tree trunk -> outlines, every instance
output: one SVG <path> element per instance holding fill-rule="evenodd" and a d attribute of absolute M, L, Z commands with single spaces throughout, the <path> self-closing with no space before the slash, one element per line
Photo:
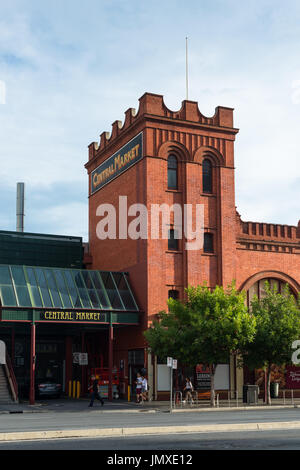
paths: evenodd
<path fill-rule="evenodd" d="M 211 384 L 210 397 L 210 401 L 211 407 L 215 407 L 215 397 L 214 380 L 215 369 L 216 368 L 212 367 L 211 374 Z"/>
<path fill-rule="evenodd" d="M 270 387 L 271 370 L 271 364 L 268 364 L 267 369 L 267 404 L 270 405 L 271 405 Z"/>

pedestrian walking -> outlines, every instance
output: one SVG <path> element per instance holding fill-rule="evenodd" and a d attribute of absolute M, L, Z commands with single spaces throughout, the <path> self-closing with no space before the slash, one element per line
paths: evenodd
<path fill-rule="evenodd" d="M 94 400 L 96 399 L 100 401 L 102 406 L 104 405 L 104 401 L 100 394 L 99 388 L 98 381 L 95 376 L 96 375 L 92 375 L 91 378 L 92 382 L 89 388 L 89 389 L 91 392 L 91 400 L 89 406 L 89 407 L 93 407 Z"/>
<path fill-rule="evenodd" d="M 148 384 L 147 379 L 145 376 L 142 376 L 142 388 L 141 393 L 142 401 L 147 401 Z"/>
<path fill-rule="evenodd" d="M 140 373 L 137 373 L 137 378 L 135 384 L 136 382 L 136 403 L 140 403 L 140 402 L 142 398 L 142 377 Z"/>
<path fill-rule="evenodd" d="M 186 377 L 186 382 L 185 386 L 183 390 L 185 393 L 185 401 L 188 401 L 189 398 L 192 404 L 193 403 L 192 394 L 192 393 L 194 389 L 191 381 L 189 377 Z"/>

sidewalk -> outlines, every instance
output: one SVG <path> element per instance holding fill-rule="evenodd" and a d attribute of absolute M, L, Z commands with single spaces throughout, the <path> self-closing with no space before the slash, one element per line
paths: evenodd
<path fill-rule="evenodd" d="M 96 402 L 93 408 L 88 408 L 89 398 L 73 399 L 67 397 L 59 399 L 46 399 L 36 401 L 35 405 L 31 405 L 26 401 L 16 404 L 0 404 L 0 414 L 29 413 L 62 412 L 79 412 L 86 411 L 91 412 L 95 410 L 105 413 L 118 413 L 122 412 L 126 413 L 155 412 L 170 412 L 170 401 L 152 401 L 139 404 L 122 400 L 115 400 L 112 402 L 105 401 L 104 407 L 102 407 Z M 290 408 L 295 408 L 300 407 L 300 399 L 295 399 L 293 404 L 291 399 L 276 399 L 272 399 L 272 405 L 265 405 L 261 399 L 257 405 L 252 404 L 248 405 L 244 403 L 240 400 L 237 405 L 236 400 L 231 400 L 230 403 L 226 400 L 221 400 L 218 407 L 212 408 L 208 400 L 202 400 L 197 404 L 190 405 L 186 404 L 173 406 L 172 412 L 176 412 L 227 411 L 239 411 L 255 409 L 267 409 Z"/>

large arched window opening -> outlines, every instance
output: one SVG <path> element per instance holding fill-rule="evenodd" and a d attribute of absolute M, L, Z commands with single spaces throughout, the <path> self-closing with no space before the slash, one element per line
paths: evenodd
<path fill-rule="evenodd" d="M 272 289 L 274 286 L 279 293 L 283 293 L 286 284 L 288 284 L 290 292 L 294 296 L 296 302 L 296 293 L 289 282 L 271 275 L 258 280 L 251 285 L 247 283 L 247 287 L 245 289 L 247 295 L 246 299 L 248 308 L 251 310 L 251 303 L 255 296 L 259 299 L 263 299 L 266 294 L 266 280 Z M 271 382 L 278 382 L 281 389 L 293 389 L 293 380 L 290 375 L 293 369 L 289 369 L 289 365 L 285 366 L 273 364 L 271 367 Z M 243 379 L 245 384 L 256 384 L 260 386 L 261 391 L 263 391 L 265 385 L 265 370 L 261 368 L 257 369 L 250 369 L 246 366 L 243 367 Z"/>
<path fill-rule="evenodd" d="M 168 158 L 168 189 L 178 189 L 178 163 L 177 159 L 175 155 L 170 155 Z"/>
<path fill-rule="evenodd" d="M 205 158 L 203 161 L 202 168 L 202 178 L 203 188 L 203 192 L 208 193 L 212 193 L 213 188 L 212 173 L 212 163 L 209 159 Z"/>
<path fill-rule="evenodd" d="M 279 293 L 282 293 L 287 283 L 279 279 L 273 278 L 265 278 L 257 281 L 250 286 L 250 287 L 247 291 L 247 303 L 248 307 L 251 307 L 251 303 L 254 297 L 255 296 L 259 298 L 259 299 L 263 298 L 266 294 L 265 285 L 266 281 L 268 282 L 271 288 L 277 287 L 276 288 Z M 290 287 L 290 291 L 294 296 L 294 294 L 291 288 Z"/>

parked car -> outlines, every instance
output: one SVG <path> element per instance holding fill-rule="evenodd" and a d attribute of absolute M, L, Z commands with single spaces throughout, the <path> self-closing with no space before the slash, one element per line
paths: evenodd
<path fill-rule="evenodd" d="M 36 385 L 36 396 L 40 398 L 44 396 L 50 396 L 58 398 L 60 397 L 62 390 L 62 386 L 53 379 L 52 379 L 47 378 L 43 380 L 39 380 Z"/>

